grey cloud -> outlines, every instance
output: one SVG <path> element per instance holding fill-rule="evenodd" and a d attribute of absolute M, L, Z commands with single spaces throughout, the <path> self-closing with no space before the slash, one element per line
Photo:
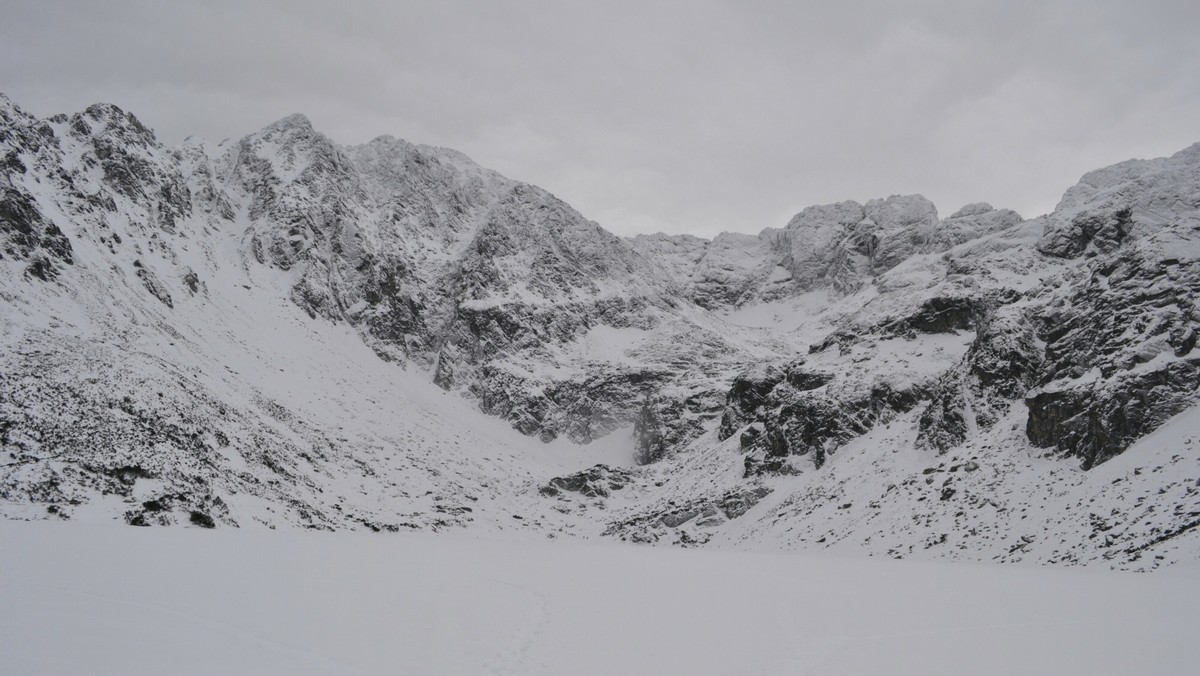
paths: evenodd
<path fill-rule="evenodd" d="M 737 2 L 582 3 L 556 2 L 116 2 L 8 2 L 0 10 L 0 89 L 37 114 L 75 110 L 97 100 L 112 101 L 136 113 L 171 143 L 193 133 L 217 140 L 250 132 L 283 115 L 300 110 L 332 138 L 353 144 L 383 133 L 455 148 L 509 175 L 545 186 L 609 228 L 624 233 L 651 229 L 704 234 L 776 226 L 807 204 L 921 191 L 947 212 L 981 199 L 1031 215 L 1051 209 L 1062 191 L 1089 169 L 1126 158 L 1170 153 L 1200 139 L 1195 120 L 1200 119 L 1200 53 L 1191 34 L 1200 12 L 1191 2 Z"/>

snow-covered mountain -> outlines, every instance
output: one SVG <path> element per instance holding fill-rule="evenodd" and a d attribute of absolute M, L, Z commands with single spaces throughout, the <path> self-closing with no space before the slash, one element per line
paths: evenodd
<path fill-rule="evenodd" d="M 809 207 L 784 226 L 753 235 L 616 237 L 542 189 L 505 178 L 454 151 L 380 137 L 362 146 L 340 147 L 296 114 L 235 142 L 164 145 L 135 117 L 109 104 L 39 121 L 0 95 L 0 513 L 9 518 L 122 519 L 134 525 L 184 524 L 388 530 L 468 527 L 544 536 L 617 537 L 636 541 L 766 548 L 838 548 L 889 556 L 1100 564 L 1138 569 L 1200 558 L 1200 357 L 1195 350 L 1200 319 L 1200 143 L 1167 158 L 1127 162 L 1085 175 L 1051 214 L 1032 219 L 978 202 L 944 217 L 920 195 Z"/>

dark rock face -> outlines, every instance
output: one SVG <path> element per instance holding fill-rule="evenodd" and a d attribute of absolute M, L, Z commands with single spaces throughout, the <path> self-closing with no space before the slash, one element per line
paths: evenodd
<path fill-rule="evenodd" d="M 632 475 L 629 471 L 618 468 L 612 468 L 603 464 L 597 464 L 591 468 L 563 477 L 556 477 L 540 488 L 539 492 L 545 496 L 556 496 L 563 492 L 569 492 L 578 493 L 586 497 L 605 498 L 610 496 L 612 492 L 625 488 L 632 479 Z"/>
<path fill-rule="evenodd" d="M 1069 226 L 1049 233 L 1038 245 L 1038 250 L 1045 254 L 1065 258 L 1075 258 L 1085 254 L 1093 255 L 1112 253 L 1126 240 L 1133 228 L 1132 207 L 1124 207 L 1106 211 L 1080 213 L 1072 219 Z"/>
<path fill-rule="evenodd" d="M 33 260 L 30 273 L 44 280 L 53 276 L 53 262 L 73 264 L 73 251 L 70 241 L 54 223 L 45 220 L 31 196 L 23 190 L 0 187 L 0 235 L 3 239 L 3 254 L 21 260 Z M 41 273 L 31 272 L 34 265 L 45 271 Z"/>
<path fill-rule="evenodd" d="M 824 351 L 835 346 L 844 349 L 871 337 L 900 337 L 913 340 L 922 334 L 950 334 L 977 329 L 996 308 L 1016 302 L 1020 295 L 1008 288 L 1000 290 L 977 291 L 972 295 L 934 295 L 923 299 L 916 306 L 900 312 L 895 316 L 871 324 L 857 325 L 851 322 L 809 347 L 810 354 Z"/>
<path fill-rule="evenodd" d="M 45 217 L 32 194 L 19 183 L 31 170 L 19 156 L 36 157 L 56 149 L 57 141 L 51 127 L 35 120 L 10 104 L 4 99 L 0 99 L 0 259 L 28 261 L 25 271 L 26 276 L 46 281 L 54 279 L 63 265 L 71 265 L 74 261 L 74 252 L 71 242 L 58 225 Z"/>
<path fill-rule="evenodd" d="M 1038 344 L 1033 325 L 1019 309 L 1004 309 L 990 315 L 981 325 L 967 355 L 968 373 L 979 381 L 980 385 L 993 391 L 997 396 L 1009 399 L 1022 397 L 1025 391 L 1035 383 L 1039 367 L 1042 363 L 1042 350 Z"/>
<path fill-rule="evenodd" d="M 766 365 L 743 373 L 734 378 L 727 396 L 727 403 L 722 416 L 718 436 L 721 441 L 727 439 L 749 423 L 763 419 L 766 415 L 765 408 L 769 403 L 770 394 L 788 373 L 782 365 Z"/>
<path fill-rule="evenodd" d="M 638 464 L 644 465 L 656 462 L 664 457 L 671 446 L 666 434 L 668 420 L 681 418 L 678 411 L 673 411 L 660 400 L 654 397 L 646 397 L 634 426 L 635 458 Z"/>
<path fill-rule="evenodd" d="M 1196 403 L 1200 396 L 1200 358 L 1174 362 L 1163 368 L 1149 372 L 1121 374 L 1111 380 L 1062 390 L 1043 390 L 1025 400 L 1029 410 L 1027 433 L 1033 443 L 1042 447 L 1054 447 L 1065 453 L 1082 458 L 1082 468 L 1088 469 L 1117 455 L 1139 438 L 1151 432 L 1170 418 Z"/>
<path fill-rule="evenodd" d="M 915 407 L 926 393 L 922 386 L 897 389 L 887 382 L 839 381 L 834 375 L 808 369 L 801 360 L 787 365 L 765 366 L 736 377 L 728 397 L 718 437 L 725 440 L 742 430 L 739 445 L 749 452 L 744 462 L 746 477 L 762 474 L 786 472 L 790 456 L 809 456 L 817 469 L 823 465 L 828 454 L 848 441 L 867 432 L 878 423 Z"/>
<path fill-rule="evenodd" d="M 815 469 L 822 467 L 828 455 L 845 443 L 867 432 L 877 424 L 891 419 L 894 415 L 913 409 L 925 395 L 922 388 L 896 390 L 886 382 L 868 385 L 855 383 L 846 387 L 830 387 L 823 391 L 798 392 L 790 388 L 780 388 L 772 393 L 772 406 L 763 422 L 766 430 L 759 451 L 752 450 L 745 460 L 746 476 L 784 471 L 786 459 L 790 456 L 810 456 Z"/>
<path fill-rule="evenodd" d="M 1085 469 L 1110 459 L 1196 401 L 1197 363 L 1194 353 L 1200 326 L 1200 260 L 1188 255 L 1195 233 L 1177 225 L 1169 227 L 1147 221 L 1157 217 L 1139 209 L 1122 208 L 1103 218 L 1090 211 L 1046 235 L 1041 247 L 1058 255 L 1085 255 L 1091 258 L 1067 275 L 1056 293 L 1051 293 L 1037 317 L 1040 338 L 1045 341 L 1045 362 L 1037 377 L 1040 388 L 1025 400 L 1029 410 L 1027 432 L 1032 443 L 1080 458 Z M 1146 199 L 1135 190 L 1124 197 L 1135 202 Z"/>
<path fill-rule="evenodd" d="M 442 341 L 435 382 L 446 388 L 470 384 L 470 379 L 457 374 L 469 374 L 473 368 L 489 363 L 497 357 L 524 350 L 543 350 L 546 344 L 559 345 L 567 343 L 596 326 L 650 328 L 653 321 L 641 316 L 650 306 L 645 298 L 608 298 L 590 302 L 570 303 L 554 306 L 536 305 L 516 302 L 491 304 L 460 303 Z"/>
<path fill-rule="evenodd" d="M 807 391 L 820 388 L 832 381 L 834 377 L 832 374 L 823 372 L 811 371 L 798 367 L 788 368 L 785 376 L 788 384 L 798 391 Z"/>
<path fill-rule="evenodd" d="M 1162 252 L 1148 247 L 1131 246 L 1114 255 L 1093 261 L 1072 280 L 1063 295 L 1053 300 L 1041 315 L 1041 336 L 1046 342 L 1046 366 L 1039 379 L 1043 384 L 1062 378 L 1076 378 L 1096 367 L 1106 378 L 1152 359 L 1164 351 L 1183 358 L 1194 349 L 1200 329 L 1200 260 L 1180 260 L 1169 251 Z"/>
<path fill-rule="evenodd" d="M 885 333 L 897 335 L 916 333 L 949 333 L 973 329 L 978 322 L 987 306 L 985 300 L 977 297 L 936 297 L 925 300 L 913 314 L 883 328 Z"/>
<path fill-rule="evenodd" d="M 478 398 L 482 410 L 510 421 L 520 432 L 549 441 L 562 435 L 577 443 L 588 443 L 638 419 L 644 409 L 640 402 L 659 389 L 671 374 L 665 372 L 629 369 L 614 372 L 600 368 L 577 379 L 545 382 L 514 373 L 500 366 L 485 365 L 480 367 L 469 391 Z M 664 422 L 661 434 L 666 435 L 668 423 Z"/>
<path fill-rule="evenodd" d="M 919 418 L 917 444 L 920 447 L 936 449 L 940 453 L 964 443 L 970 430 L 969 412 L 964 390 L 968 386 L 961 374 L 953 373 L 943 377 L 935 387 L 933 399 L 926 407 Z"/>
<path fill-rule="evenodd" d="M 980 324 L 976 337 L 960 365 L 943 376 L 933 389 L 931 401 L 922 413 L 918 426 L 917 446 L 943 452 L 962 443 L 973 425 L 986 430 L 1035 384 L 1042 357 L 1032 324 L 1021 311 L 1011 308 L 1003 308 L 988 315 Z"/>

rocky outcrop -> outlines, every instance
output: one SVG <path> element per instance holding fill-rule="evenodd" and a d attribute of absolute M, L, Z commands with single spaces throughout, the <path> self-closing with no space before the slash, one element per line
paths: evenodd
<path fill-rule="evenodd" d="M 993 233 L 999 232 L 1020 224 L 1024 219 L 1016 212 L 1009 209 L 996 209 L 986 202 L 967 204 L 947 218 L 942 220 L 929 236 L 923 247 L 926 252 L 938 252 L 947 251 L 959 245 Z"/>
<path fill-rule="evenodd" d="M 549 497 L 558 496 L 565 492 L 576 493 L 585 497 L 606 498 L 614 492 L 625 488 L 632 480 L 633 476 L 631 472 L 618 468 L 613 468 L 603 464 L 598 464 L 586 470 L 562 477 L 553 478 L 539 489 L 541 495 Z"/>
<path fill-rule="evenodd" d="M 989 429 L 1036 383 L 1042 360 L 1042 350 L 1037 340 L 1032 323 L 1019 308 L 1007 307 L 988 314 L 979 327 L 975 338 L 960 365 L 943 376 L 933 388 L 931 400 L 922 413 L 918 423 L 917 447 L 944 452 L 963 443 L 972 429 Z"/>
<path fill-rule="evenodd" d="M 655 542 L 668 537 L 673 543 L 687 546 L 707 542 L 712 530 L 744 515 L 773 491 L 769 487 L 759 484 L 752 484 L 717 495 L 696 498 L 681 504 L 671 501 L 664 505 L 657 505 L 635 516 L 610 523 L 603 534 L 634 542 Z"/>
<path fill-rule="evenodd" d="M 767 228 L 757 236 L 726 232 L 709 241 L 689 236 L 639 235 L 632 240 L 636 249 L 663 262 L 680 287 L 696 302 L 709 310 L 772 300 L 815 289 L 830 288 L 841 294 L 852 293 L 914 255 L 945 252 L 958 245 L 1015 226 L 1023 221 L 1018 213 L 983 203 L 967 205 L 948 218 L 939 220 L 935 206 L 921 195 L 911 195 L 872 200 L 864 204 L 851 201 L 805 208 L 782 229 Z"/>
<path fill-rule="evenodd" d="M 1196 305 L 1200 291 L 1200 260 L 1188 257 L 1186 252 L 1165 251 L 1145 244 L 1133 244 L 1109 256 L 1095 260 L 1072 273 L 1058 293 L 1052 294 L 1040 318 L 1041 334 L 1046 343 L 1046 365 L 1040 380 L 1045 383 L 1064 378 L 1080 378 L 1094 367 L 1106 378 L 1159 358 L 1182 358 L 1194 351 L 1200 329 L 1200 308 Z"/>
<path fill-rule="evenodd" d="M 1196 404 L 1200 397 L 1200 359 L 1174 361 L 1161 369 L 1120 374 L 1109 380 L 1056 389 L 1050 388 L 1039 390 L 1026 400 L 1029 411 L 1027 433 L 1034 445 L 1052 447 L 1081 459 L 1083 469 L 1089 469 L 1121 453 L 1135 441 L 1158 428 L 1170 418 Z"/>
<path fill-rule="evenodd" d="M 740 432 L 739 445 L 747 454 L 744 463 L 746 476 L 796 471 L 791 462 L 792 456 L 805 456 L 811 459 L 812 467 L 820 469 L 828 455 L 850 440 L 865 433 L 877 424 L 915 407 L 925 395 L 925 385 L 898 387 L 885 380 L 840 377 L 811 369 L 801 360 L 787 365 L 762 368 L 739 375 L 730 390 L 718 435 L 723 441 Z"/>
<path fill-rule="evenodd" d="M 643 408 L 641 402 L 674 376 L 668 372 L 630 368 L 614 372 L 602 368 L 571 379 L 559 380 L 529 378 L 495 366 L 482 367 L 469 392 L 478 398 L 482 411 L 510 420 L 516 429 L 549 442 L 562 435 L 576 443 L 589 443 L 639 419 Z"/>
<path fill-rule="evenodd" d="M 1037 317 L 1039 337 L 1045 341 L 1045 361 L 1038 378 L 1039 388 L 1027 398 L 1029 439 L 1037 445 L 1080 457 L 1085 468 L 1102 463 L 1195 402 L 1195 349 L 1200 329 L 1200 201 L 1200 144 L 1164 159 L 1127 162 L 1087 174 L 1079 184 L 1067 192 L 1049 222 L 1038 249 L 1055 257 L 1084 259 L 1041 292 L 1042 303 Z"/>
<path fill-rule="evenodd" d="M 27 161 L 57 144 L 55 133 L 49 125 L 38 121 L 21 111 L 6 98 L 0 95 L 0 260 L 5 258 L 27 262 L 24 269 L 26 276 L 46 281 L 56 277 L 60 266 L 73 264 L 73 249 L 69 239 L 57 224 L 45 217 L 32 194 L 20 182 L 30 170 Z"/>
<path fill-rule="evenodd" d="M 793 467 L 788 460 L 792 456 L 808 456 L 814 468 L 819 469 L 825 464 L 828 455 L 847 442 L 867 432 L 873 427 L 917 406 L 925 395 L 925 387 L 897 389 L 886 381 L 872 383 L 858 382 L 839 384 L 835 382 L 816 390 L 800 392 L 786 385 L 772 392 L 772 408 L 762 422 L 765 431 L 750 446 L 750 450 L 744 462 L 746 476 L 768 473 L 787 473 Z"/>
<path fill-rule="evenodd" d="M 719 390 L 702 386 L 695 389 L 679 391 L 658 391 L 646 397 L 634 425 L 634 458 L 640 464 L 650 464 L 661 460 L 674 450 L 684 449 L 689 443 L 702 436 L 710 427 L 711 423 L 723 414 L 724 394 Z"/>
<path fill-rule="evenodd" d="M 1068 278 L 1067 283 L 1049 300 L 1040 318 L 1046 361 L 1038 377 L 1042 387 L 1026 400 L 1029 411 L 1028 434 L 1035 444 L 1080 457 L 1085 468 L 1106 461 L 1174 415 L 1195 404 L 1197 386 L 1194 353 L 1200 321 L 1196 300 L 1200 293 L 1200 261 L 1188 256 L 1188 249 L 1177 246 L 1166 249 L 1154 241 L 1130 241 L 1103 256 L 1104 245 L 1094 244 L 1095 258 Z"/>
<path fill-rule="evenodd" d="M 43 280 L 50 280 L 57 276 L 58 265 L 73 263 L 73 249 L 70 241 L 56 225 L 43 217 L 32 197 L 23 190 L 12 187 L 7 178 L 0 176 L 0 186 L 7 182 L 11 187 L 0 187 L 0 234 L 4 256 L 29 261 L 26 271 L 27 275 Z"/>
<path fill-rule="evenodd" d="M 774 389 L 789 374 L 784 364 L 766 364 L 739 374 L 733 380 L 726 398 L 726 405 L 722 415 L 717 439 L 726 440 L 748 424 L 764 419 L 770 404 L 770 396 Z"/>

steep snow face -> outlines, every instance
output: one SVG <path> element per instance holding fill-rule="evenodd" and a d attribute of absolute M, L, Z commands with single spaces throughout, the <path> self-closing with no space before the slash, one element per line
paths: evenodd
<path fill-rule="evenodd" d="M 234 143 L 163 146 L 131 115 L 109 105 L 39 121 L 0 98 L 0 442 L 0 511 L 12 517 L 119 518 L 130 523 L 436 530 L 454 526 L 651 541 L 791 547 L 852 546 L 876 554 L 1152 567 L 1196 556 L 1187 431 L 1153 437 L 1193 412 L 1200 371 L 1196 363 L 1200 145 L 1161 160 L 1131 162 L 1088 174 L 1051 214 L 1031 221 L 980 202 L 944 218 L 920 195 L 809 207 L 782 228 L 713 238 L 655 235 L 618 239 L 542 189 L 503 178 L 453 151 L 386 138 L 342 148 L 294 115 Z M 1096 478 L 1131 454 L 1141 456 L 1127 490 L 1104 488 Z M 1059 546 L 1030 543 L 1021 520 L 1058 535 Z M 1040 489 L 1072 497 L 1030 512 Z M 1161 450 L 1145 451 L 1148 438 L 1167 438 Z M 1118 531 L 1112 513 L 1131 520 Z"/>

